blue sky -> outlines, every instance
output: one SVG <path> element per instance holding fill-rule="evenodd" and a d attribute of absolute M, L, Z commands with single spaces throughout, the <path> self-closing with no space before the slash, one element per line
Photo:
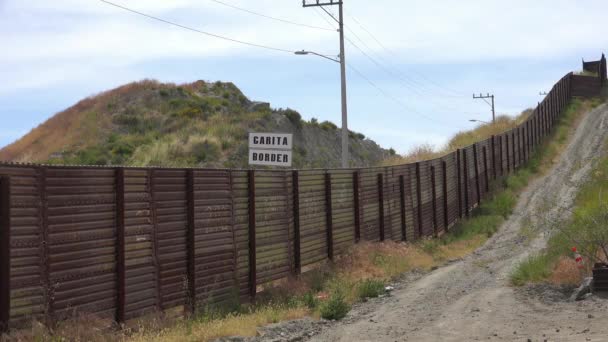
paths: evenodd
<path fill-rule="evenodd" d="M 495 92 L 498 113 L 513 115 L 541 100 L 538 91 L 547 90 L 566 72 L 580 69 L 580 59 L 596 60 L 608 43 L 608 36 L 602 33 L 608 1 L 530 0 L 497 1 L 485 0 L 440 1 L 386 0 L 379 1 L 345 0 L 347 37 L 376 60 L 376 64 L 347 42 L 347 62 L 362 73 L 375 87 L 350 69 L 348 73 L 349 127 L 370 137 L 384 146 L 404 152 L 416 144 L 429 143 L 440 147 L 452 133 L 473 127 L 470 118 L 490 120 L 489 106 L 471 98 L 473 92 Z M 178 83 L 199 80 L 234 82 L 250 99 L 270 102 L 273 107 L 289 107 L 297 110 L 307 119 L 314 117 L 340 123 L 340 89 L 338 64 L 313 56 L 299 56 L 230 43 L 147 19 L 94 0 L 0 0 L 0 118 L 0 147 L 8 144 L 53 115 L 83 98 L 128 82 L 149 78 Z M 114 0 L 119 4 L 185 25 L 234 38 L 289 50 L 306 49 L 334 55 L 338 54 L 338 34 L 333 31 L 307 28 L 287 24 L 238 11 L 211 0 Z M 302 8 L 300 0 L 221 0 L 226 3 L 288 20 L 326 28 L 330 25 L 318 9 Z"/>

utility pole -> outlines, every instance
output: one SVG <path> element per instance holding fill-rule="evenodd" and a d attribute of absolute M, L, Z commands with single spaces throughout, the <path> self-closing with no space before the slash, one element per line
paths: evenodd
<path fill-rule="evenodd" d="M 545 96 L 549 94 L 545 91 L 541 92 L 539 92 L 540 97 L 541 96 Z"/>
<path fill-rule="evenodd" d="M 339 26 L 340 46 L 340 54 L 339 58 L 341 73 L 341 97 L 342 119 L 342 158 L 341 162 L 342 168 L 349 168 L 349 152 L 348 148 L 349 142 L 349 135 L 347 119 L 347 103 L 346 80 L 346 67 L 345 54 L 344 33 L 343 0 L 311 0 L 307 4 L 307 0 L 303 0 L 303 7 L 319 7 L 337 22 Z M 334 6 L 337 5 L 339 9 L 339 18 L 337 19 L 323 7 L 328 6 Z"/>
<path fill-rule="evenodd" d="M 479 96 L 475 96 L 477 95 L 473 94 L 473 99 L 481 99 L 483 100 L 491 106 L 492 112 L 492 123 L 495 123 L 495 107 L 494 94 L 490 95 L 488 92 L 487 95 L 482 95 L 480 92 Z M 491 100 L 491 104 L 486 101 L 489 97 Z"/>

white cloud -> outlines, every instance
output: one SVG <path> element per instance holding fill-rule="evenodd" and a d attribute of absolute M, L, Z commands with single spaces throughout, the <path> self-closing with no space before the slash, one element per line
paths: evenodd
<path fill-rule="evenodd" d="M 472 0 L 448 3 L 392 0 L 383 2 L 381 6 L 374 2 L 353 1 L 346 4 L 348 26 L 387 59 L 400 63 L 436 63 L 469 62 L 506 58 L 547 58 L 554 54 L 567 53 L 608 45 L 608 36 L 598 34 L 598 26 L 608 9 L 608 1 L 587 1 L 547 0 L 533 2 L 518 0 L 509 2 Z M 97 1 L 67 0 L 48 1 L 30 0 L 6 3 L 0 14 L 0 44 L 7 53 L 0 54 L 0 72 L 17 68 L 25 63 L 49 62 L 80 64 L 83 70 L 88 65 L 124 66 L 165 58 L 175 58 L 248 55 L 253 56 L 268 56 L 274 53 L 208 37 L 144 18 Z M 207 0 L 150 1 L 146 0 L 114 0 L 120 4 L 197 28 L 252 42 L 294 50 L 303 48 L 331 53 L 337 50 L 336 35 L 330 32 L 309 30 L 282 24 L 242 13 Z M 279 3 L 275 0 L 252 2 L 232 0 L 233 4 L 268 14 L 314 25 L 326 25 L 312 8 L 303 9 L 297 1 Z M 352 14 L 397 55 L 386 55 L 349 15 Z M 65 78 L 79 78 L 83 73 L 73 74 L 66 70 Z M 349 47 L 350 58 L 358 58 L 359 52 Z"/>

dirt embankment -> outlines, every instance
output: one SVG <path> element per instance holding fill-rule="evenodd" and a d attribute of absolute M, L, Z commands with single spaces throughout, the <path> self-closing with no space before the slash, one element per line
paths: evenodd
<path fill-rule="evenodd" d="M 514 266 L 533 253 L 543 248 L 552 228 L 548 221 L 566 219 L 573 202 L 578 189 L 591 169 L 593 160 L 600 154 L 602 144 L 608 136 L 608 105 L 602 105 L 584 117 L 566 149 L 550 172 L 532 182 L 522 194 L 513 215 L 489 241 L 472 255 L 425 275 L 412 274 L 405 277 L 390 296 L 356 306 L 343 321 L 334 323 L 305 320 L 285 323 L 264 329 L 266 334 L 253 340 L 274 341 L 304 340 L 321 341 L 473 341 L 477 340 L 514 341 L 606 341 L 608 337 L 608 301 L 593 297 L 581 302 L 568 302 L 569 292 L 546 286 L 510 287 L 508 277 Z M 532 224 L 540 234 L 532 240 L 520 233 L 521 226 Z"/>

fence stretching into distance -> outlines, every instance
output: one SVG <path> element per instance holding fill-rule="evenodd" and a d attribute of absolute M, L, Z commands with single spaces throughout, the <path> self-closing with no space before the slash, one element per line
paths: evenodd
<path fill-rule="evenodd" d="M 411 241 L 444 233 L 488 197 L 492 181 L 512 173 L 524 165 L 551 130 L 573 95 L 592 96 L 599 93 L 599 86 L 605 82 L 605 60 L 602 56 L 599 76 L 575 76 L 571 72 L 559 80 L 526 121 L 513 129 L 436 159 L 398 166 L 357 169 L 309 170 L 246 170 L 59 166 L 0 163 L 0 322 L 2 329 L 21 326 L 33 318 L 51 320 L 67 318 L 77 312 L 91 313 L 123 322 L 151 312 L 183 307 L 187 310 L 239 300 L 245 302 L 255 297 L 258 285 L 300 273 L 304 268 L 335 257 L 359 241 Z"/>

